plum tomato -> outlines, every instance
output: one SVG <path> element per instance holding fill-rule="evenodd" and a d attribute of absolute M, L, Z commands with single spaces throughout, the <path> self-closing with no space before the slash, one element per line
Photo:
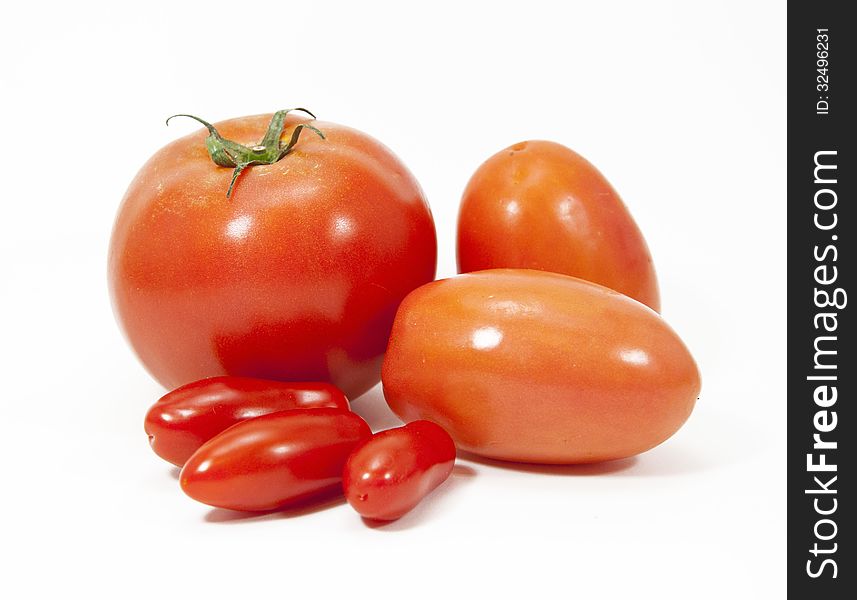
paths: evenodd
<path fill-rule="evenodd" d="M 454 465 L 456 450 L 453 440 L 443 428 L 429 421 L 418 420 L 401 427 L 383 431 L 376 434 L 356 448 L 347 461 L 343 475 L 343 487 L 346 499 L 357 512 L 365 518 L 377 520 L 396 520 L 415 507 L 423 498 L 440 485 L 450 476 Z"/>
<path fill-rule="evenodd" d="M 433 420 L 449 432 L 460 449 L 491 458 L 523 462 L 563 464 L 593 462 L 634 456 L 668 439 L 688 419 L 700 391 L 700 376 L 694 360 L 680 338 L 655 311 L 613 290 L 577 278 L 535 270 L 502 269 L 477 272 L 431 283 L 409 294 L 398 310 L 382 371 L 383 393 L 391 409 L 404 421 L 423 419 Z"/>
<path fill-rule="evenodd" d="M 341 410 L 350 410 L 348 401 L 340 390 L 331 384 L 322 382 L 294 382 L 290 383 L 241 377 L 221 376 L 193 382 L 168 393 L 150 408 L 145 418 L 145 427 L 152 449 L 162 458 L 180 467 L 204 443 L 229 427 L 241 421 L 268 413 L 297 408 L 337 408 Z"/>
<path fill-rule="evenodd" d="M 460 206 L 457 237 L 457 256 L 460 273 L 496 268 L 529 268 L 555 272 L 578 277 L 612 288 L 645 304 L 656 311 L 660 310 L 659 290 L 651 255 L 642 234 L 617 192 L 597 169 L 583 157 L 563 145 L 547 141 L 529 141 L 516 144 L 495 154 L 479 167 L 466 186 Z"/>
<path fill-rule="evenodd" d="M 341 487 L 342 471 L 348 456 L 356 446 L 371 436 L 371 430 L 362 418 L 352 412 L 335 409 L 317 408 L 313 409 L 297 409 L 268 414 L 238 423 L 208 441 L 187 460 L 180 474 L 181 487 L 189 497 L 212 506 L 241 511 L 267 511 L 285 507 Z"/>
<path fill-rule="evenodd" d="M 380 142 L 358 130 L 281 111 L 273 115 L 248 116 L 225 121 L 172 142 L 154 154 L 131 182 L 116 217 L 109 249 L 109 286 L 116 318 L 144 367 L 168 390 L 209 376 L 232 375 L 291 381 L 329 381 L 354 399 L 376 383 L 396 308 L 409 291 L 435 278 L 436 240 L 433 219 L 420 186 L 402 162 Z M 241 173 L 227 197 L 236 169 L 228 168 L 237 152 L 249 161 L 261 156 L 271 164 L 250 163 Z M 310 126 L 323 133 L 325 139 L 306 129 Z"/>

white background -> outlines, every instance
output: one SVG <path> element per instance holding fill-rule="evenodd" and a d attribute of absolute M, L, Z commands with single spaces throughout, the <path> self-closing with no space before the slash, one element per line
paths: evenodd
<path fill-rule="evenodd" d="M 785 7 L 777 2 L 527 2 L 376 2 L 14 3 L 6 7 L 0 26 L 3 169 L 0 215 L 0 319 L 2 507 L 0 596 L 7 598 L 506 598 L 780 598 L 785 584 Z M 563 142 L 592 160 L 618 189 L 646 235 L 661 278 L 664 316 L 692 348 L 703 373 L 703 394 L 688 424 L 666 444 L 637 458 L 602 467 L 512 468 L 462 461 L 451 481 L 416 511 L 387 528 L 369 529 L 346 504 L 307 513 L 231 519 L 182 495 L 173 469 L 151 454 L 141 427 L 144 411 L 163 391 L 139 366 L 114 324 L 105 283 L 107 245 L 115 209 L 136 169 L 159 147 L 195 128 L 190 121 L 162 124 L 169 114 L 188 111 L 213 121 L 293 106 L 308 106 L 320 117 L 366 130 L 392 148 L 420 179 L 433 209 L 439 236 L 439 276 L 453 275 L 456 205 L 469 175 L 488 155 L 519 140 L 545 138 Z M 395 423 L 377 389 L 354 404 L 375 429 Z"/>

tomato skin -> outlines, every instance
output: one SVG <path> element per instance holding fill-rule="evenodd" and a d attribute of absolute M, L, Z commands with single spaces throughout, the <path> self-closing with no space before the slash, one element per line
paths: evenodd
<path fill-rule="evenodd" d="M 448 431 L 461 450 L 508 461 L 562 464 L 593 462 L 627 457 L 648 450 L 671 436 L 689 417 L 700 389 L 700 376 L 694 360 L 675 332 L 653 310 L 612 290 L 575 278 L 541 271 L 508 269 L 483 271 L 427 284 L 407 297 L 397 315 L 382 372 L 384 395 L 391 409 L 403 420 L 430 419 Z"/>
<path fill-rule="evenodd" d="M 209 376 L 232 375 L 291 381 L 329 381 L 353 399 L 378 382 L 383 354 L 396 308 L 409 291 L 435 278 L 436 240 L 431 213 L 420 186 L 404 165 L 380 142 L 361 132 L 333 123 L 313 121 L 327 139 L 305 132 L 289 154 L 273 165 L 256 165 L 246 169 L 238 179 L 230 199 L 226 195 L 233 169 L 215 166 L 205 149 L 205 130 L 180 138 L 160 150 L 144 165 L 127 190 L 115 222 L 109 253 L 109 284 L 116 318 L 144 367 L 168 390 Z M 225 138 L 252 145 L 261 139 L 272 115 L 257 115 L 215 124 Z M 287 141 L 296 125 L 308 120 L 289 114 L 282 139 Z"/>
<path fill-rule="evenodd" d="M 334 408 L 350 411 L 349 403 L 341 391 L 330 383 L 308 382 L 293 382 L 289 383 L 241 377 L 221 376 L 193 382 L 168 393 L 150 408 L 145 418 L 145 427 L 152 449 L 162 458 L 180 467 L 204 443 L 229 427 L 241 421 L 273 412 L 299 408 Z"/>
<path fill-rule="evenodd" d="M 313 409 L 298 409 L 268 414 L 238 423 L 207 442 L 191 456 L 181 471 L 180 481 L 183 491 L 193 499 L 217 507 L 241 511 L 268 511 L 287 506 L 340 486 L 343 467 L 350 453 L 357 445 L 371 436 L 371 431 L 363 419 L 354 413 L 335 409 L 317 408 Z"/>
<path fill-rule="evenodd" d="M 452 472 L 455 460 L 456 450 L 453 440 L 443 428 L 429 421 L 418 420 L 401 427 L 380 432 L 356 448 L 347 461 L 343 475 L 343 487 L 347 501 L 363 517 L 376 520 L 396 520 L 414 508 L 422 499 L 446 480 Z"/>
<path fill-rule="evenodd" d="M 555 272 L 577 277 L 609 287 L 642 302 L 656 311 L 660 310 L 659 289 L 651 255 L 641 232 L 616 191 L 594 165 L 567 147 L 548 141 L 527 141 L 509 147 L 492 156 L 478 168 L 467 185 L 460 205 L 457 239 L 457 259 L 460 273 L 497 268 L 529 268 Z"/>

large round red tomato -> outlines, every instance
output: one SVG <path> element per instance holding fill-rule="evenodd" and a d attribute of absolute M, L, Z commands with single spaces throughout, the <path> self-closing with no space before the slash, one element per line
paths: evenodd
<path fill-rule="evenodd" d="M 497 153 L 479 167 L 469 182 L 462 198 L 458 222 L 457 253 L 460 273 L 497 268 L 525 268 L 556 272 L 581 278 L 614 289 L 659 311 L 660 305 L 658 286 L 652 259 L 642 234 L 616 191 L 599 171 L 583 157 L 565 146 L 550 141 L 529 141 L 516 144 Z"/>
<path fill-rule="evenodd" d="M 209 376 L 236 375 L 285 380 L 331 381 L 353 399 L 379 381 L 381 363 L 396 309 L 403 298 L 413 289 L 435 278 L 436 240 L 432 215 L 417 181 L 390 150 L 364 133 L 333 123 L 313 121 L 291 113 L 277 142 L 284 148 L 300 123 L 312 123 L 326 139 L 306 129 L 286 155 L 271 164 L 255 164 L 242 172 L 227 198 L 234 170 L 215 164 L 207 151 L 205 130 L 186 136 L 162 148 L 141 169 L 127 191 L 117 217 L 110 246 L 109 280 L 115 313 L 134 349 L 149 372 L 168 389 Z M 223 138 L 258 149 L 272 114 L 227 120 L 214 126 Z"/>

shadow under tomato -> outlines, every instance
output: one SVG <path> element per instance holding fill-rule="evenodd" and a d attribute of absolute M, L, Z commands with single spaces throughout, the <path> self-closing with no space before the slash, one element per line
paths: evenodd
<path fill-rule="evenodd" d="M 640 455 L 639 466 L 628 475 L 644 477 L 680 476 L 715 469 L 726 468 L 752 460 L 768 443 L 765 431 L 766 423 L 745 418 L 738 414 L 731 413 L 727 410 L 698 405 L 690 419 L 674 437 L 662 444 Z"/>
<path fill-rule="evenodd" d="M 697 443 L 690 444 L 678 442 L 674 442 L 664 447 L 659 446 L 640 455 L 638 466 L 629 472 L 628 476 L 648 477 L 679 476 L 702 471 L 718 466 L 718 460 L 713 457 L 709 447 L 705 449 Z"/>
<path fill-rule="evenodd" d="M 351 405 L 351 410 L 363 418 L 375 433 L 388 429 L 402 426 L 402 422 L 392 411 L 388 406 L 384 398 L 382 388 L 380 383 L 355 400 Z"/>
<path fill-rule="evenodd" d="M 292 518 L 309 515 L 341 505 L 345 503 L 345 499 L 340 489 L 331 491 L 309 497 L 275 510 L 258 512 L 246 512 L 220 508 L 213 508 L 205 515 L 204 520 L 209 523 L 237 523 L 255 521 L 261 521 Z"/>
<path fill-rule="evenodd" d="M 180 478 L 181 468 L 176 466 L 172 466 L 169 471 L 169 475 L 175 480 L 178 481 Z"/>
<path fill-rule="evenodd" d="M 602 476 L 632 470 L 637 464 L 638 460 L 636 456 L 615 460 L 590 463 L 567 465 L 553 465 L 529 463 L 519 463 L 488 458 L 464 451 L 459 451 L 457 455 L 460 459 L 491 467 L 520 472 L 567 476 Z"/>
<path fill-rule="evenodd" d="M 401 531 L 411 529 L 431 518 L 431 514 L 436 511 L 446 496 L 458 488 L 468 484 L 472 478 L 477 475 L 477 471 L 471 467 L 457 463 L 453 468 L 450 478 L 426 497 L 412 510 L 395 521 L 385 521 L 362 518 L 364 524 L 371 529 L 385 531 Z"/>

